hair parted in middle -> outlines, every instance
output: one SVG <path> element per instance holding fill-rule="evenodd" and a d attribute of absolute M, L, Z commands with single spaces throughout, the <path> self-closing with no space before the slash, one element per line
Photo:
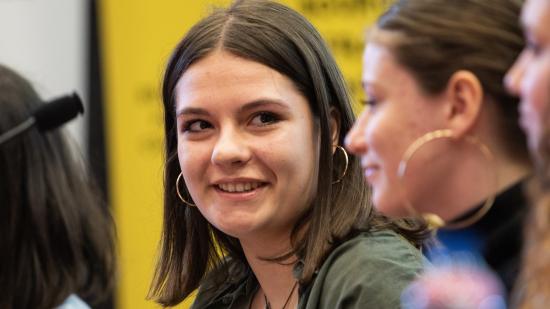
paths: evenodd
<path fill-rule="evenodd" d="M 522 31 L 518 21 L 522 0 L 453 0 L 453 5 L 448 5 L 448 0 L 398 0 L 378 21 L 369 36 L 369 41 L 380 43 L 390 49 L 398 62 L 402 65 L 413 75 L 423 91 L 430 95 L 440 94 L 445 88 L 451 76 L 459 70 L 468 70 L 478 78 L 483 88 L 484 95 L 496 103 L 499 111 L 498 126 L 506 142 L 506 150 L 520 160 L 528 159 L 525 135 L 518 125 L 518 99 L 508 93 L 503 84 L 504 76 L 524 46 Z M 472 19 L 471 16 L 480 16 Z"/>
<path fill-rule="evenodd" d="M 176 305 L 198 287 L 200 282 L 209 271 L 228 261 L 225 255 L 247 267 L 245 256 L 238 240 L 223 233 L 207 222 L 197 208 L 182 205 L 177 195 L 175 184 L 180 171 L 177 152 L 177 138 L 175 108 L 175 87 L 181 77 L 191 65 L 215 51 L 222 50 L 242 58 L 263 64 L 279 72 L 291 80 L 296 88 L 307 98 L 320 138 L 320 151 L 317 193 L 311 206 L 295 225 L 292 234 L 292 251 L 282 257 L 268 258 L 277 263 L 295 254 L 303 263 L 304 267 L 300 284 L 309 284 L 315 271 L 334 247 L 360 231 L 376 228 L 390 228 L 398 231 L 415 243 L 425 237 L 424 225 L 405 221 L 394 223 L 376 213 L 370 202 L 368 187 L 363 177 L 358 159 L 350 156 L 348 171 L 339 183 L 331 184 L 341 176 L 346 164 L 341 155 L 333 155 L 333 146 L 330 125 L 331 114 L 334 110 L 339 116 L 340 130 L 338 140 L 341 145 L 346 133 L 352 126 L 355 119 L 351 107 L 350 96 L 344 79 L 328 47 L 316 29 L 300 14 L 285 6 L 271 1 L 245 0 L 235 2 L 226 9 L 218 9 L 191 28 L 176 48 L 167 64 L 162 91 L 164 107 L 165 129 L 164 223 L 159 260 L 149 296 L 164 305 Z M 182 193 L 188 202 L 193 200 L 182 183 Z"/>

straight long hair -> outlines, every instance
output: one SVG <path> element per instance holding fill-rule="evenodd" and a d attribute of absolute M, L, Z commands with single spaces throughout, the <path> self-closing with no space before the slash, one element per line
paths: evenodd
<path fill-rule="evenodd" d="M 320 154 L 317 193 L 312 204 L 295 225 L 291 237 L 292 248 L 288 255 L 271 258 L 275 263 L 293 255 L 297 256 L 304 264 L 300 285 L 309 284 L 316 270 L 334 247 L 361 231 L 376 228 L 392 228 L 415 240 L 424 238 L 424 227 L 410 226 L 408 221 L 399 226 L 375 213 L 370 202 L 369 189 L 363 177 L 358 159 L 350 156 L 348 171 L 339 183 L 331 184 L 342 175 L 345 164 L 343 157 L 337 154 L 333 157 L 330 124 L 331 110 L 337 111 L 340 118 L 340 134 L 338 138 L 340 146 L 354 121 L 349 94 L 344 79 L 323 39 L 314 27 L 302 16 L 288 7 L 271 1 L 246 0 L 236 2 L 228 8 L 215 11 L 195 25 L 180 42 L 167 65 L 163 82 L 163 93 L 165 132 L 164 220 L 160 252 L 154 279 L 150 289 L 149 297 L 166 306 L 173 306 L 179 303 L 198 287 L 207 273 L 213 269 L 223 269 L 229 258 L 247 270 L 248 265 L 241 246 L 238 240 L 221 232 L 205 220 L 196 207 L 189 207 L 180 202 L 176 194 L 176 180 L 180 172 L 177 154 L 177 139 L 175 109 L 175 88 L 178 81 L 191 65 L 216 50 L 222 50 L 237 56 L 266 65 L 292 80 L 296 88 L 306 97 L 320 135 Z M 182 183 L 183 194 L 188 202 L 193 200 Z M 224 280 L 229 275 L 225 273 L 219 280 Z"/>
<path fill-rule="evenodd" d="M 111 218 L 89 178 L 82 171 L 80 162 L 76 162 L 61 131 L 53 131 L 45 134 L 32 127 L 29 131 L 0 146 L 0 290 L 0 308 L 30 308 L 49 309 L 59 306 L 70 294 L 77 294 L 91 304 L 97 303 L 107 296 L 112 286 L 115 266 L 114 247 L 114 230 Z M 22 76 L 0 64 L 0 132 L 5 132 L 30 116 L 31 111 L 43 103 L 32 87 Z"/>

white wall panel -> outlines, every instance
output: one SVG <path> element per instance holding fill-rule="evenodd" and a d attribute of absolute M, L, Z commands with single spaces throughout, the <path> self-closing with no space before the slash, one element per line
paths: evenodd
<path fill-rule="evenodd" d="M 0 0 L 0 62 L 18 71 L 30 80 L 43 98 L 48 99 L 75 90 L 82 96 L 85 106 L 87 94 L 86 90 L 87 24 L 86 0 Z M 84 146 L 85 119 L 81 117 L 68 126 L 71 133 L 81 146 Z"/>

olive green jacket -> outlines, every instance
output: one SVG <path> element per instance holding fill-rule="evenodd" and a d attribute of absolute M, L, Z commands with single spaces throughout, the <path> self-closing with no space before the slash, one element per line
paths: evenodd
<path fill-rule="evenodd" d="M 424 259 L 419 251 L 402 237 L 391 231 L 377 231 L 373 232 L 364 232 L 340 245 L 332 251 L 316 274 L 312 282 L 306 287 L 300 287 L 300 292 L 298 308 L 303 309 L 324 308 L 328 309 L 343 308 L 399 308 L 401 292 L 417 275 L 423 268 Z M 251 270 L 229 263 L 224 271 L 228 275 L 226 280 L 215 279 L 211 275 L 204 281 L 191 309 L 216 308 L 248 309 L 252 298 L 258 288 L 258 284 Z M 299 268 L 295 271 L 299 274 Z"/>

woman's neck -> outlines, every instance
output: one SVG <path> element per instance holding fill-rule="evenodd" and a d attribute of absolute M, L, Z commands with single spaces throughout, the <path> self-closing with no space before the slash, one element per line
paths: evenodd
<path fill-rule="evenodd" d="M 503 162 L 496 165 L 500 166 L 498 171 L 499 177 L 498 191 L 500 192 L 504 190 L 514 184 L 525 178 L 532 173 L 532 166 L 528 160 L 523 161 L 510 159 L 499 159 Z"/>
<path fill-rule="evenodd" d="M 259 240 L 245 241 L 241 240 L 242 247 L 249 265 L 257 279 L 260 287 L 253 300 L 251 308 L 265 308 L 265 300 L 269 301 L 271 308 L 276 309 L 283 308 L 288 299 L 286 309 L 296 307 L 298 300 L 298 290 L 292 291 L 296 281 L 293 275 L 293 267 L 296 261 L 296 257 L 292 257 L 282 262 L 265 261 L 265 258 L 277 257 L 289 252 L 291 247 L 289 237 L 270 240 L 263 239 Z"/>
<path fill-rule="evenodd" d="M 490 173 L 494 173 L 496 177 L 496 183 L 488 187 L 489 190 L 484 194 L 482 199 L 474 199 L 464 204 L 465 208 L 461 209 L 456 209 L 453 213 L 449 213 L 446 221 L 459 217 L 485 202 L 492 195 L 497 195 L 526 177 L 532 172 L 532 168 L 529 162 L 515 159 L 507 156 L 502 152 L 493 151 L 494 159 Z M 471 182 L 470 185 L 479 186 L 479 183 Z"/>

